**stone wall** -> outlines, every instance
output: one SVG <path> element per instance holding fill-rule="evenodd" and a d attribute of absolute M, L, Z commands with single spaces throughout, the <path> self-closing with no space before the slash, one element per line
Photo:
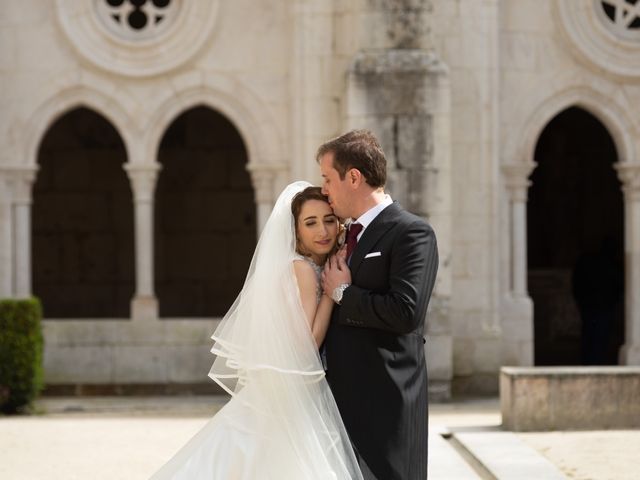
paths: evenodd
<path fill-rule="evenodd" d="M 626 429 L 640 428 L 640 367 L 540 367 L 536 368 L 516 367 L 502 367 L 500 378 L 500 394 L 503 428 L 515 431 L 580 430 Z"/>
<path fill-rule="evenodd" d="M 625 206 L 626 336 L 621 358 L 626 363 L 640 363 L 640 143 L 640 116 L 633 106 L 640 103 L 640 73 L 637 39 L 620 40 L 602 15 L 594 13 L 598 2 L 566 2 L 562 0 L 400 0 L 391 2 L 372 0 L 183 1 L 175 25 L 137 44 L 130 38 L 118 38 L 92 12 L 94 1 L 6 0 L 0 18 L 0 108 L 0 296 L 25 296 L 31 293 L 31 197 L 40 142 L 53 123 L 65 113 L 82 105 L 102 115 L 122 137 L 133 204 L 135 251 L 135 292 L 131 302 L 132 326 L 139 320 L 152 332 L 159 313 L 154 287 L 154 190 L 159 174 L 158 150 L 164 134 L 180 113 L 201 105 L 223 114 L 242 137 L 255 200 L 256 230 L 260 230 L 280 189 L 292 179 L 320 180 L 313 156 L 318 144 L 350 127 L 378 128 L 393 162 L 393 189 L 410 206 L 429 218 L 437 231 L 441 252 L 441 264 L 428 326 L 427 356 L 434 378 L 449 384 L 452 375 L 460 390 L 497 391 L 499 366 L 533 364 L 533 305 L 527 289 L 526 201 L 535 145 L 546 123 L 562 110 L 575 104 L 596 116 L 612 135 L 619 159 L 616 169 L 623 185 Z M 393 82 L 419 100 L 416 78 L 422 78 L 427 97 L 417 117 L 395 119 L 373 102 Z M 360 58 L 390 59 L 400 50 L 416 53 L 418 75 L 396 69 L 392 76 L 364 68 Z M 72 346 L 74 322 L 58 330 L 49 329 L 50 345 Z"/>

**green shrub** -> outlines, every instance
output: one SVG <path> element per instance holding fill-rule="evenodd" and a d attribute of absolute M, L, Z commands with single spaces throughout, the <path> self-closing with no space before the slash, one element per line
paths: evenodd
<path fill-rule="evenodd" d="M 6 413 L 15 413 L 29 406 L 43 388 L 43 369 L 42 365 L 43 349 L 43 337 L 41 325 L 42 310 L 39 300 L 35 298 L 20 300 L 0 300 L 0 411 Z"/>

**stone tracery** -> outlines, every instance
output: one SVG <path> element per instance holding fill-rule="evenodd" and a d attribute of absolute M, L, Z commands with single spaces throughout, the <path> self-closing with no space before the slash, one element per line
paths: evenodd
<path fill-rule="evenodd" d="M 632 31 L 640 31 L 640 4 L 635 0 L 600 0 L 601 7 L 605 14 L 617 31 L 621 32 Z"/>
<path fill-rule="evenodd" d="M 98 14 L 109 29 L 115 33 L 130 38 L 141 39 L 153 35 L 157 35 L 176 15 L 178 8 L 178 3 L 170 0 L 99 0 L 96 4 Z"/>

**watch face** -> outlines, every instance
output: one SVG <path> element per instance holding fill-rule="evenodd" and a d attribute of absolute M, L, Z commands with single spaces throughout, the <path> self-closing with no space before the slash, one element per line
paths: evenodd
<path fill-rule="evenodd" d="M 342 295 L 342 289 L 341 291 L 340 287 L 336 287 L 333 292 L 332 297 L 335 302 L 338 303 L 340 302 Z"/>
<path fill-rule="evenodd" d="M 333 290 L 332 295 L 333 300 L 337 303 L 340 304 L 340 303 L 342 299 L 344 290 L 350 286 L 350 284 L 346 283 L 340 285 Z"/>

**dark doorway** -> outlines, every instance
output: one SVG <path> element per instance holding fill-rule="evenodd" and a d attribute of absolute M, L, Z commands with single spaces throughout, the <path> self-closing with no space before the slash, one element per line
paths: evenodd
<path fill-rule="evenodd" d="M 53 124 L 42 140 L 38 154 L 39 169 L 33 190 L 32 253 L 34 294 L 42 300 L 45 318 L 128 318 L 130 301 L 134 293 L 134 264 L 132 194 L 123 165 L 126 161 L 126 151 L 118 132 L 104 117 L 86 108 L 78 108 L 64 115 Z"/>
<path fill-rule="evenodd" d="M 618 351 L 623 342 L 624 330 L 623 271 L 623 198 L 620 184 L 613 166 L 617 159 L 614 143 L 606 129 L 592 114 L 573 106 L 565 110 L 552 119 L 541 134 L 535 152 L 535 159 L 538 164 L 531 177 L 528 206 L 528 271 L 529 291 L 534 303 L 535 365 L 617 364 Z"/>
<path fill-rule="evenodd" d="M 156 192 L 155 251 L 155 281 L 160 317 L 216 317 L 224 315 L 234 301 L 242 286 L 256 242 L 256 212 L 254 195 L 249 173 L 246 169 L 247 153 L 239 133 L 226 117 L 208 108 L 196 107 L 180 115 L 168 129 L 162 140 L 159 153 L 159 161 L 162 165 Z"/>

